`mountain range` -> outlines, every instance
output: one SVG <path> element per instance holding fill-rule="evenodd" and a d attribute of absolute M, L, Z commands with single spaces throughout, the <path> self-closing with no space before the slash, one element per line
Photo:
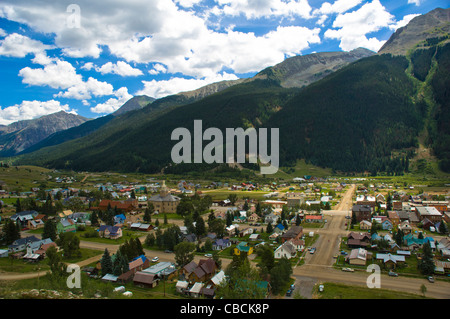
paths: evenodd
<path fill-rule="evenodd" d="M 216 127 L 223 130 L 228 127 L 280 128 L 280 159 L 283 167 L 293 167 L 298 159 L 304 159 L 309 163 L 343 172 L 385 172 L 391 174 L 402 174 L 408 170 L 410 160 L 414 158 L 415 150 L 421 145 L 429 147 L 438 159 L 441 170 L 450 171 L 450 131 L 449 127 L 450 55 L 449 33 L 450 9 L 438 9 L 412 19 L 408 25 L 396 31 L 377 54 L 365 49 L 357 49 L 350 52 L 327 52 L 289 58 L 277 65 L 263 70 L 252 78 L 216 83 L 194 91 L 181 93 L 156 100 L 148 97 L 135 97 L 114 114 L 86 122 L 78 126 L 53 134 L 27 150 L 23 154 L 12 159 L 15 164 L 33 164 L 49 167 L 96 171 L 135 171 L 153 173 L 164 171 L 170 173 L 183 173 L 195 170 L 206 171 L 221 165 L 193 164 L 172 164 L 170 154 L 174 144 L 170 135 L 175 128 L 184 127 L 192 132 L 194 119 L 202 119 L 204 127 Z M 254 163 L 243 167 L 258 168 Z"/>

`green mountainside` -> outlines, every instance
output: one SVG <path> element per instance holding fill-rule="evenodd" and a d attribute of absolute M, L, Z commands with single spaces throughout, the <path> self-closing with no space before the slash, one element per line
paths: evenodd
<path fill-rule="evenodd" d="M 209 127 L 215 127 L 224 131 L 228 127 L 280 128 L 279 142 L 281 167 L 293 167 L 300 158 L 308 163 L 346 173 L 368 171 L 372 173 L 402 174 L 409 170 L 410 161 L 420 164 L 417 155 L 417 148 L 428 147 L 439 162 L 440 169 L 449 173 L 450 138 L 449 119 L 450 58 L 448 34 L 421 33 L 416 38 L 409 32 L 407 42 L 413 38 L 418 41 L 402 55 L 381 54 L 365 57 L 330 72 L 324 72 L 321 78 L 304 87 L 288 69 L 278 66 L 264 70 L 250 80 L 238 81 L 231 86 L 200 99 L 180 94 L 157 100 L 141 109 L 128 112 L 112 120 L 87 136 L 21 156 L 14 159 L 16 164 L 33 164 L 49 167 L 96 171 L 126 171 L 179 173 L 210 170 L 219 166 L 215 164 L 185 164 L 173 165 L 170 154 L 176 142 L 171 140 L 171 133 L 176 128 L 183 127 L 192 132 L 194 120 L 203 120 L 203 130 Z M 396 32 L 385 47 L 395 51 L 395 43 L 406 43 L 402 39 L 402 32 Z M 446 16 L 450 10 L 432 10 L 432 15 Z M 243 164 L 245 168 L 258 169 L 257 165 Z M 417 22 L 418 17 L 412 20 L 415 30 L 419 30 Z M 293 78 L 296 85 L 287 84 Z M 430 29 L 430 23 L 426 23 L 426 29 Z"/>

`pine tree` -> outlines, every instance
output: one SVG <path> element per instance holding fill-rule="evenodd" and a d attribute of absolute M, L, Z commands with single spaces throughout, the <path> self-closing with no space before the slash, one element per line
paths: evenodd
<path fill-rule="evenodd" d="M 418 262 L 418 267 L 420 271 L 423 275 L 432 275 L 434 272 L 435 264 L 434 264 L 432 251 L 429 242 L 426 242 L 423 246 L 423 252 L 422 259 Z"/>
<path fill-rule="evenodd" d="M 44 224 L 43 232 L 42 237 L 43 239 L 48 238 L 49 238 L 53 241 L 55 241 L 57 237 L 57 233 L 56 224 L 51 220 L 47 220 Z"/>
<path fill-rule="evenodd" d="M 101 260 L 101 265 L 102 275 L 105 275 L 113 272 L 113 265 L 111 257 L 106 247 L 105 250 Z"/>

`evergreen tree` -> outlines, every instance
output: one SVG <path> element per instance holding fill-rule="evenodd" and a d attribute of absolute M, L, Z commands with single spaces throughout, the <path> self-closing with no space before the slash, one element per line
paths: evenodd
<path fill-rule="evenodd" d="M 56 241 L 57 236 L 57 232 L 56 225 L 52 220 L 47 220 L 44 224 L 43 232 L 42 237 L 44 239 L 49 238 L 53 241 Z"/>
<path fill-rule="evenodd" d="M 268 226 L 267 224 L 266 233 L 267 233 L 269 234 L 273 232 L 273 227 L 271 222 L 269 222 Z"/>
<path fill-rule="evenodd" d="M 434 272 L 435 265 L 433 259 L 433 254 L 429 242 L 426 242 L 423 246 L 423 250 L 422 259 L 418 262 L 418 267 L 420 271 L 423 275 L 432 275 Z"/>
<path fill-rule="evenodd" d="M 113 272 L 113 265 L 111 257 L 106 247 L 105 250 L 101 260 L 101 266 L 102 274 L 103 276 L 107 274 L 109 274 Z"/>
<path fill-rule="evenodd" d="M 142 245 L 140 240 L 137 236 L 135 239 L 136 254 L 137 254 L 136 256 L 144 255 L 146 253 L 144 253 Z"/>

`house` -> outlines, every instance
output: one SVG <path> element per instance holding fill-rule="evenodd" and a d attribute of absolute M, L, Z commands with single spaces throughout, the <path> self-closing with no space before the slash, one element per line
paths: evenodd
<path fill-rule="evenodd" d="M 300 239 L 292 239 L 288 241 L 294 246 L 297 251 L 303 251 L 305 246 L 305 241 Z"/>
<path fill-rule="evenodd" d="M 145 272 L 141 271 L 137 271 L 134 276 L 133 281 L 134 285 L 141 287 L 147 288 L 151 288 L 155 287 L 158 283 L 158 279 L 157 278 L 156 279 L 154 274 L 152 274 Z"/>
<path fill-rule="evenodd" d="M 45 222 L 40 219 L 35 219 L 37 220 L 28 220 L 28 223 L 27 228 L 32 229 L 36 229 L 44 227 Z"/>
<path fill-rule="evenodd" d="M 394 225 L 399 225 L 400 223 L 400 219 L 398 213 L 399 212 L 393 211 L 388 211 L 388 217 L 391 221 L 393 224 Z"/>
<path fill-rule="evenodd" d="M 304 219 L 306 223 L 319 223 L 323 222 L 323 215 L 305 215 Z"/>
<path fill-rule="evenodd" d="M 252 254 L 253 252 L 253 247 L 249 246 L 248 246 L 247 242 L 240 242 L 234 249 L 234 254 L 237 255 L 241 255 L 241 253 L 246 253 L 248 256 Z"/>
<path fill-rule="evenodd" d="M 260 234 L 255 233 L 254 235 L 253 233 L 249 236 L 249 240 L 251 241 L 255 241 L 259 239 L 260 239 Z"/>
<path fill-rule="evenodd" d="M 16 240 L 10 245 L 8 247 L 9 252 L 16 252 L 21 251 L 26 249 L 26 245 L 29 243 L 38 242 L 41 240 L 34 236 L 27 236 L 29 237 L 21 238 Z"/>
<path fill-rule="evenodd" d="M 303 235 L 303 227 L 301 226 L 296 226 L 294 225 L 289 228 L 287 232 L 286 232 L 280 236 L 282 243 L 283 243 L 286 241 L 293 239 L 300 239 Z"/>
<path fill-rule="evenodd" d="M 271 213 L 265 216 L 264 222 L 267 224 L 272 224 L 272 225 L 276 223 L 280 217 L 276 214 L 273 212 L 271 212 Z"/>
<path fill-rule="evenodd" d="M 370 221 L 371 220 L 371 216 L 372 210 L 370 206 L 366 205 L 354 205 L 352 208 L 352 214 L 355 216 L 356 220 L 358 223 L 362 221 L 362 220 L 366 220 Z"/>
<path fill-rule="evenodd" d="M 138 201 L 135 199 L 130 199 L 123 201 L 116 201 L 104 199 L 100 201 L 99 206 L 95 207 L 91 207 L 91 210 L 97 210 L 104 211 L 108 210 L 109 206 L 111 208 L 117 208 L 117 210 L 120 210 L 126 212 L 130 212 L 138 208 Z"/>
<path fill-rule="evenodd" d="M 260 217 L 255 213 L 251 214 L 248 218 L 248 221 L 249 223 L 253 223 L 258 222 Z"/>
<path fill-rule="evenodd" d="M 280 222 L 279 224 L 275 226 L 274 231 L 275 233 L 282 234 L 284 232 L 285 228 Z"/>
<path fill-rule="evenodd" d="M 229 239 L 228 238 L 224 238 L 222 239 L 217 239 L 217 240 L 213 242 L 213 250 L 222 250 L 226 248 L 231 246 L 231 243 Z"/>
<path fill-rule="evenodd" d="M 374 196 L 360 195 L 361 196 L 357 196 L 356 203 L 357 205 L 366 206 L 373 208 L 376 206 L 376 199 Z"/>
<path fill-rule="evenodd" d="M 215 275 L 218 268 L 216 263 L 213 259 L 209 258 L 200 260 L 198 265 L 193 261 L 183 267 L 180 271 L 180 273 L 185 280 L 189 280 L 191 282 L 205 282 L 211 279 Z"/>
<path fill-rule="evenodd" d="M 149 267 L 150 265 L 150 260 L 143 255 L 139 256 L 132 260 L 134 261 L 129 262 L 129 270 L 135 273 L 138 271 L 140 271 Z"/>
<path fill-rule="evenodd" d="M 176 291 L 179 293 L 185 294 L 189 292 L 188 285 L 189 287 L 189 283 L 188 281 L 184 281 L 179 280 L 176 284 Z"/>
<path fill-rule="evenodd" d="M 401 229 L 404 234 L 405 235 L 410 234 L 412 232 L 412 228 L 408 220 L 404 221 L 398 226 L 398 228 L 400 231 Z"/>
<path fill-rule="evenodd" d="M 199 298 L 201 293 L 202 287 L 203 289 L 204 284 L 200 282 L 195 282 L 195 283 L 191 288 L 189 291 L 189 295 L 194 298 Z"/>
<path fill-rule="evenodd" d="M 393 224 L 390 220 L 386 218 L 386 219 L 383 220 L 381 224 L 383 230 L 391 230 L 393 228 Z"/>
<path fill-rule="evenodd" d="M 370 230 L 372 226 L 372 223 L 370 221 L 366 220 L 362 220 L 359 225 L 361 230 Z"/>
<path fill-rule="evenodd" d="M 73 215 L 73 214 L 72 210 L 64 210 L 58 214 L 60 218 L 67 218 L 72 215 Z"/>
<path fill-rule="evenodd" d="M 285 258 L 290 259 L 295 257 L 297 252 L 296 247 L 290 242 L 292 241 L 286 241 L 278 247 L 274 252 L 274 258 L 277 259 Z"/>
<path fill-rule="evenodd" d="M 38 212 L 34 211 L 22 211 L 11 216 L 10 219 L 17 223 L 18 222 L 19 222 L 22 228 L 26 228 L 28 226 L 28 222 L 34 220 L 34 219 L 38 214 Z"/>
<path fill-rule="evenodd" d="M 405 256 L 395 255 L 389 253 L 387 254 L 378 254 L 376 255 L 376 259 L 382 262 L 386 268 L 390 269 L 394 269 L 395 268 L 400 264 L 404 263 L 405 261 Z"/>
<path fill-rule="evenodd" d="M 114 217 L 114 223 L 117 224 L 124 224 L 125 220 L 126 220 L 126 216 L 123 214 L 119 214 L 115 216 Z"/>
<path fill-rule="evenodd" d="M 303 193 L 293 192 L 287 192 L 286 195 L 287 206 L 290 207 L 295 207 L 299 206 L 305 202 L 305 196 Z"/>
<path fill-rule="evenodd" d="M 65 218 L 59 221 L 56 226 L 58 235 L 59 234 L 62 233 L 71 232 L 75 232 L 76 230 L 76 226 L 74 222 L 71 219 Z"/>
<path fill-rule="evenodd" d="M 372 258 L 372 254 L 365 249 L 363 248 L 359 248 L 355 249 L 352 249 L 350 253 L 346 258 L 347 262 L 352 265 L 359 265 L 363 266 L 367 264 L 365 263 Z"/>
<path fill-rule="evenodd" d="M 103 225 L 101 225 L 98 230 L 99 234 L 99 236 L 103 238 L 116 239 L 121 238 L 123 233 L 121 228 L 117 226 Z"/>
<path fill-rule="evenodd" d="M 214 287 L 218 287 L 219 286 L 226 281 L 225 273 L 222 269 L 221 271 L 215 274 L 211 279 L 209 283 L 211 285 Z"/>
<path fill-rule="evenodd" d="M 416 207 L 416 211 L 420 221 L 422 221 L 426 218 L 432 222 L 432 223 L 436 223 L 442 221 L 442 213 L 439 212 L 435 207 L 431 206 L 426 206 L 428 207 Z"/>
<path fill-rule="evenodd" d="M 347 244 L 350 248 L 364 248 L 370 245 L 370 241 L 371 237 L 369 233 L 360 233 L 352 232 L 346 237 L 348 237 Z"/>
<path fill-rule="evenodd" d="M 144 272 L 149 273 L 154 275 L 159 279 L 165 278 L 168 279 L 172 278 L 175 274 L 176 272 L 176 268 L 174 264 L 170 262 L 160 262 L 142 270 L 142 272 Z"/>

